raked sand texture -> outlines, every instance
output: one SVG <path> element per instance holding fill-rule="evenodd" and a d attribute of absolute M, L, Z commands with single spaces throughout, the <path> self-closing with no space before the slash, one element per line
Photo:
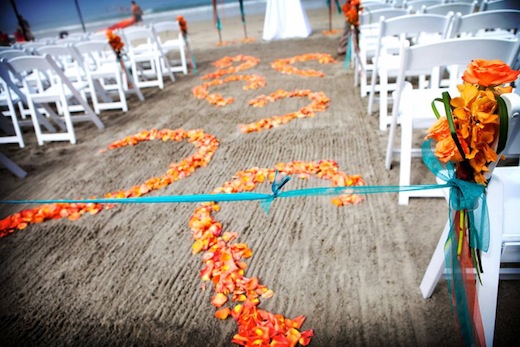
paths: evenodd
<path fill-rule="evenodd" d="M 208 166 L 147 196 L 207 193 L 231 179 L 236 172 L 254 167 L 272 168 L 278 162 L 336 160 L 342 172 L 362 175 L 367 185 L 395 185 L 398 181 L 399 164 L 388 172 L 383 165 L 387 133 L 378 130 L 376 116 L 366 116 L 366 102 L 353 85 L 353 72 L 344 70 L 342 57 L 334 64 L 320 65 L 313 61 L 299 63 L 296 67 L 318 69 L 326 74 L 321 78 L 283 75 L 269 67 L 273 60 L 308 53 L 336 53 L 339 36 L 324 36 L 321 31 L 328 28 L 327 11 L 308 11 L 314 32 L 309 38 L 266 43 L 260 40 L 264 16 L 248 17 L 249 32 L 258 42 L 217 47 L 218 36 L 210 23 L 187 24 L 200 75 L 177 75 L 177 82 L 166 81 L 164 90 L 144 88 L 145 102 L 129 96 L 130 112 L 104 111 L 100 116 L 107 128 L 101 131 L 89 122 L 76 125 L 77 145 L 55 142 L 38 147 L 31 129 L 25 130 L 26 148 L 3 144 L 1 150 L 29 172 L 23 181 L 0 169 L 0 194 L 3 199 L 81 198 L 129 188 L 164 173 L 170 163 L 182 160 L 195 151 L 190 143 L 149 141 L 133 146 L 100 153 L 109 143 L 145 129 L 202 129 L 218 138 L 220 145 Z M 44 222 L 0 239 L 0 346 L 229 346 L 237 326 L 231 318 L 223 321 L 214 317 L 212 285 L 201 291 L 201 255 L 191 255 L 192 241 L 188 221 L 197 204 L 129 204 L 72 221 L 62 219 Z M 458 339 L 445 280 L 438 285 L 431 299 L 423 300 L 418 287 L 447 218 L 447 204 L 441 199 L 412 199 L 409 206 L 398 206 L 396 194 L 369 195 L 361 204 L 337 208 L 326 196 L 275 200 L 268 215 L 257 202 L 224 202 L 216 216 L 226 231 L 234 231 L 253 250 L 245 275 L 257 277 L 276 293 L 271 299 L 262 300 L 260 307 L 291 318 L 304 314 L 307 318 L 301 330 L 314 329 L 313 346 L 458 346 Z M 200 76 L 216 70 L 210 63 L 225 56 L 250 55 L 260 59 L 259 65 L 242 73 L 264 75 L 268 86 L 255 90 L 242 90 L 243 82 L 232 82 L 210 90 L 236 99 L 233 104 L 219 108 L 192 96 L 191 88 L 202 83 Z M 300 119 L 267 131 L 243 134 L 236 125 L 296 110 L 309 103 L 306 99 L 282 99 L 263 108 L 249 107 L 250 98 L 280 90 L 308 89 L 324 92 L 330 99 L 330 107 L 313 118 Z M 520 282 L 500 282 L 495 346 L 520 345 Z M 229 20 L 224 25 L 224 40 L 242 39 L 242 23 Z M 330 183 L 318 179 L 300 180 L 295 177 L 284 189 L 325 186 Z M 419 160 L 414 165 L 414 183 L 434 182 Z M 2 206 L 0 218 L 30 206 Z M 263 184 L 256 191 L 269 192 L 269 184 Z M 342 28 L 341 20 L 335 16 L 335 28 Z"/>

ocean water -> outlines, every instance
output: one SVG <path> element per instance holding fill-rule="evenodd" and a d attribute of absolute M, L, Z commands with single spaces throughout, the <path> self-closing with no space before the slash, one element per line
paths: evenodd
<path fill-rule="evenodd" d="M 103 29 L 131 16 L 130 1 L 122 0 L 14 0 L 18 12 L 30 23 L 32 31 L 36 38 L 55 36 L 61 31 L 65 30 L 71 33 L 83 31 L 76 3 L 78 5 L 87 31 L 94 32 Z M 166 20 L 175 20 L 178 15 L 183 15 L 188 22 L 212 20 L 213 16 L 212 0 L 136 0 L 143 10 L 145 23 Z M 12 35 L 17 28 L 17 20 L 10 0 L 0 0 L 0 30 Z M 239 4 L 238 0 L 217 0 L 220 18 L 240 16 Z M 266 0 L 244 0 L 246 19 L 248 15 L 264 13 L 266 5 Z M 327 6 L 326 0 L 302 0 L 302 5 L 307 9 L 318 8 Z"/>

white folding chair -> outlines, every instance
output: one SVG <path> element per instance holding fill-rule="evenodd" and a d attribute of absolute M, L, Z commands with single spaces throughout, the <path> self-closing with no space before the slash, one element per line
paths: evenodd
<path fill-rule="evenodd" d="M 516 33 L 520 31 L 520 10 L 492 10 L 463 15 L 457 14 L 454 19 L 450 35 L 450 37 L 473 37 L 471 36 L 487 37 L 514 38 Z"/>
<path fill-rule="evenodd" d="M 409 10 L 393 8 L 386 9 L 381 9 L 368 12 L 362 12 L 360 16 L 359 55 L 352 54 L 352 58 L 354 62 L 354 86 L 360 86 L 360 93 L 361 97 L 365 97 L 369 91 L 369 79 L 372 73 L 373 69 L 372 59 L 376 50 L 376 43 L 378 32 L 380 18 L 384 17 L 386 19 L 409 15 Z M 388 49 L 396 47 L 396 42 L 385 42 Z M 397 49 L 399 49 L 399 45 L 397 45 Z"/>
<path fill-rule="evenodd" d="M 50 56 L 46 54 L 43 56 L 32 56 L 13 58 L 6 63 L 18 76 L 22 80 L 24 93 L 30 112 L 37 139 L 38 144 L 42 146 L 45 141 L 69 141 L 74 144 L 76 141 L 73 125 L 73 121 L 91 121 L 100 129 L 104 128 L 103 124 L 76 88 L 74 83 L 69 80 Z M 37 104 L 44 104 L 54 103 L 58 105 L 62 113 L 61 117 L 51 114 L 49 115 L 61 126 L 65 125 L 65 132 L 60 132 L 42 133 L 37 114 Z M 84 112 L 80 114 L 71 114 L 71 102 L 76 102 Z M 32 75 L 36 80 L 36 85 L 27 83 L 26 75 Z"/>
<path fill-rule="evenodd" d="M 503 9 L 509 9 L 520 10 L 520 2 L 516 0 L 485 0 L 482 4 L 481 12 L 482 11 L 496 10 Z"/>
<path fill-rule="evenodd" d="M 488 251 L 481 254 L 481 260 L 483 268 L 481 275 L 482 285 L 477 280 L 477 293 L 487 347 L 493 345 L 499 279 L 520 279 L 520 268 L 510 267 L 501 268 L 501 263 L 520 263 L 520 218 L 518 212 L 520 208 L 520 166 L 505 166 L 495 168 L 492 172 L 486 195 L 490 221 L 490 241 Z M 444 246 L 450 230 L 450 223 L 448 220 L 440 238 L 420 285 L 420 289 L 424 298 L 430 298 L 436 286 L 445 272 Z M 519 156 L 520 152 L 520 95 L 511 93 L 501 95 L 507 106 L 510 119 L 509 138 L 504 153 Z"/>
<path fill-rule="evenodd" d="M 153 23 L 151 27 L 155 35 L 158 44 L 165 58 L 169 59 L 168 54 L 176 54 L 180 58 L 169 60 L 169 67 L 172 72 L 181 72 L 186 76 L 188 72 L 186 53 L 186 44 L 177 22 L 173 21 L 163 21 L 161 22 Z M 163 70 L 168 68 L 162 58 L 161 60 Z"/>
<path fill-rule="evenodd" d="M 0 136 L 0 143 L 17 143 L 21 148 L 25 147 L 24 141 L 20 127 L 19 122 L 14 104 L 18 102 L 19 100 L 18 96 L 12 92 L 8 85 L 4 80 L 4 78 L 9 79 L 8 72 L 3 63 L 0 63 L 0 107 L 7 109 L 2 111 L 1 110 L 0 121 L 0 127 L 3 129 L 6 136 Z M 10 121 L 5 122 L 6 118 L 10 118 Z"/>
<path fill-rule="evenodd" d="M 17 96 L 12 94 L 12 91 L 7 86 L 3 79 L 4 73 L 7 74 L 6 69 L 4 72 L 0 72 L 0 108 L 7 108 L 7 111 L 0 111 L 0 127 L 6 135 L 0 137 L 0 144 L 17 143 L 21 148 L 25 147 L 25 143 L 22 134 L 14 105 L 16 101 Z M 28 173 L 25 171 L 5 155 L 0 152 L 0 164 L 5 167 L 20 178 L 24 178 Z M 5 69 L 4 64 L 0 63 L 0 70 Z M 10 117 L 10 122 L 5 120 Z"/>
<path fill-rule="evenodd" d="M 28 106 L 27 100 L 23 91 L 22 81 L 21 77 L 16 78 L 15 75 L 19 75 L 7 64 L 6 65 L 7 59 L 0 59 L 0 79 L 5 88 L 11 92 L 9 94 L 5 94 L 6 98 L 10 98 L 13 104 L 18 102 L 21 119 L 18 120 L 18 126 L 32 126 L 32 120 L 26 120 L 25 116 L 31 116 Z M 56 119 L 58 117 L 50 107 L 46 104 L 37 104 L 35 108 L 35 113 L 39 123 L 49 131 L 54 133 L 56 129 L 40 111 L 40 110 L 46 114 Z M 63 130 L 64 126 L 60 123 L 56 124 Z M 10 113 L 15 114 L 16 111 L 7 111 Z M 6 103 L 8 103 L 9 99 L 6 99 Z"/>
<path fill-rule="evenodd" d="M 465 15 L 473 13 L 476 9 L 477 3 L 476 1 L 470 3 L 458 2 L 447 3 L 430 6 L 423 7 L 422 12 L 423 13 L 446 15 L 451 12 L 455 14 L 460 13 L 461 15 Z"/>
<path fill-rule="evenodd" d="M 448 34 L 449 27 L 452 19 L 452 15 L 419 14 L 380 20 L 379 31 L 374 59 L 374 72 L 372 73 L 367 113 L 371 116 L 377 91 L 379 95 L 379 130 L 386 130 L 391 121 L 392 117 L 388 115 L 388 104 L 389 92 L 395 90 L 396 84 L 390 82 L 390 78 L 396 78 L 398 74 L 400 65 L 400 56 L 393 51 L 389 51 L 385 49 L 383 42 L 391 38 L 398 40 L 409 40 L 413 43 L 425 43 L 439 41 L 445 39 Z"/>
<path fill-rule="evenodd" d="M 118 100 L 114 100 L 110 98 L 100 101 L 96 92 L 91 95 L 93 106 L 96 113 L 98 113 L 102 110 L 113 109 L 120 109 L 125 112 L 128 111 L 126 92 L 129 88 L 127 79 L 123 78 L 126 71 L 122 71 L 120 64 L 117 61 L 114 53 L 106 40 L 90 40 L 76 43 L 72 47 L 76 54 L 78 60 L 81 64 L 86 73 L 87 79 L 91 89 L 96 90 L 102 90 L 101 96 L 107 92 L 116 92 Z M 132 90 L 137 89 L 137 86 L 132 86 Z"/>
<path fill-rule="evenodd" d="M 139 88 L 154 87 L 164 88 L 163 76 L 168 75 L 172 82 L 176 80 L 170 68 L 168 59 L 164 57 L 163 51 L 159 49 L 153 30 L 143 27 L 132 27 L 121 30 L 123 40 L 128 50 L 128 55 L 130 60 L 132 73 L 134 77 L 134 82 Z M 167 68 L 163 69 L 163 62 Z"/>
<path fill-rule="evenodd" d="M 483 38 L 468 38 L 466 39 L 450 39 L 435 43 L 418 45 L 409 47 L 403 47 L 401 65 L 397 81 L 397 88 L 394 94 L 394 101 L 386 154 L 385 165 L 387 169 L 391 168 L 393 156 L 399 152 L 394 149 L 394 143 L 397 126 L 400 119 L 401 129 L 400 152 L 400 172 L 399 185 L 405 186 L 410 185 L 411 169 L 411 158 L 420 154 L 420 149 L 413 149 L 413 129 L 427 129 L 434 123 L 435 118 L 431 108 L 431 103 L 435 98 L 439 98 L 443 91 L 448 91 L 455 96 L 457 92 L 456 85 L 461 83 L 460 79 L 456 78 L 459 74 L 457 68 L 452 68 L 451 85 L 446 88 L 440 88 L 439 72 L 441 67 L 452 66 L 467 66 L 474 59 L 499 59 L 510 65 L 514 62 L 518 53 L 520 43 L 518 39 L 514 40 Z M 410 83 L 405 83 L 405 77 L 419 70 L 421 74 L 428 69 L 432 70 L 429 89 L 415 90 Z M 420 191 L 399 193 L 399 204 L 407 205 L 410 197 L 442 197 L 441 190 L 424 190 Z"/>

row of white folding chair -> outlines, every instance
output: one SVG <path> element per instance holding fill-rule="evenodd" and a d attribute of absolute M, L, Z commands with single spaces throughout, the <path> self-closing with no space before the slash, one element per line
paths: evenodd
<path fill-rule="evenodd" d="M 400 59 L 399 52 L 391 51 L 386 50 L 383 44 L 383 40 L 388 40 L 394 38 L 400 41 L 406 40 L 413 44 L 433 42 L 443 40 L 447 37 L 451 21 L 453 16 L 450 14 L 445 16 L 429 14 L 413 14 L 415 15 L 402 16 L 389 19 L 382 18 L 379 24 L 379 30 L 378 39 L 376 43 L 376 52 L 374 58 L 374 70 L 371 77 L 371 81 L 367 113 L 371 116 L 377 92 L 379 96 L 379 130 L 386 130 L 391 121 L 391 117 L 388 114 L 388 105 L 390 93 L 396 86 L 395 82 L 390 83 L 391 79 L 395 79 L 399 71 L 400 63 Z M 426 87 L 424 79 L 421 79 L 421 88 Z"/>
<path fill-rule="evenodd" d="M 380 24 L 380 36 L 376 45 L 376 52 L 373 65 L 376 71 L 372 75 L 368 105 L 368 114 L 372 114 L 376 91 L 379 92 L 379 130 L 386 130 L 391 118 L 388 114 L 387 90 L 394 86 L 388 84 L 388 76 L 395 77 L 399 69 L 399 56 L 392 56 L 385 51 L 381 42 L 384 38 L 417 32 L 430 33 L 439 32 L 440 38 L 464 36 L 475 36 L 479 35 L 497 37 L 514 38 L 514 33 L 520 29 L 520 11 L 508 10 L 480 12 L 463 16 L 457 14 L 449 24 L 444 20 L 437 20 L 433 17 L 429 19 L 422 17 L 398 17 L 387 20 L 383 19 Z M 385 53 L 382 59 L 383 65 L 379 64 L 381 52 Z M 450 28 L 449 33 L 445 31 L 447 24 Z M 380 85 L 375 84 L 379 76 Z M 431 36 L 427 38 L 431 40 Z"/>
<path fill-rule="evenodd" d="M 354 85 L 360 87 L 360 93 L 361 97 L 365 97 L 369 91 L 369 83 L 373 68 L 372 60 L 376 50 L 376 43 L 379 31 L 378 29 L 379 23 L 381 17 L 390 18 L 409 15 L 409 11 L 404 9 L 390 8 L 392 9 L 385 9 L 375 10 L 371 12 L 362 12 L 360 16 L 360 28 L 358 54 L 353 54 L 352 57 L 354 64 Z M 385 44 L 389 50 L 391 47 L 396 48 L 396 41 L 385 41 Z"/>
<path fill-rule="evenodd" d="M 413 148 L 413 129 L 420 129 L 424 130 L 430 127 L 435 121 L 431 107 L 432 100 L 441 96 L 443 91 L 451 91 L 451 94 L 457 93 L 456 84 L 461 84 L 450 78 L 451 85 L 444 88 L 440 88 L 440 68 L 450 66 L 458 66 L 465 67 L 475 58 L 492 60 L 499 59 L 510 65 L 516 60 L 520 46 L 520 41 L 518 37 L 514 40 L 486 38 L 448 39 L 441 42 L 411 46 L 403 45 L 401 56 L 401 64 L 397 81 L 397 87 L 394 97 L 394 101 L 386 154 L 385 165 L 387 169 L 391 168 L 394 155 L 400 152 L 400 171 L 399 185 L 404 186 L 410 185 L 411 169 L 411 158 L 421 153 Z M 419 75 L 423 74 L 425 70 L 431 70 L 430 89 L 417 90 L 404 79 L 415 72 Z M 413 192 L 399 192 L 399 204 L 407 205 L 410 197 L 442 196 L 437 190 L 425 190 Z M 401 126 L 400 151 L 395 151 L 394 144 L 398 122 Z"/>
<path fill-rule="evenodd" d="M 40 48 L 38 52 L 42 54 L 50 54 L 59 64 L 63 71 L 73 80 L 81 80 L 89 84 L 88 93 L 90 97 L 95 111 L 98 115 L 101 110 L 120 109 L 125 112 L 129 110 L 126 98 L 126 93 L 135 93 L 142 102 L 144 98 L 138 87 L 133 83 L 129 74 L 124 65 L 117 61 L 114 53 L 106 40 L 97 41 L 93 40 L 85 40 L 67 45 L 52 45 Z M 62 67 L 68 62 L 73 63 L 68 70 Z M 111 92 L 115 92 L 116 100 L 111 97 L 115 94 Z"/>
<path fill-rule="evenodd" d="M 47 54 L 43 56 L 26 56 L 14 58 L 4 63 L 22 85 L 21 89 L 11 80 L 8 84 L 22 92 L 29 109 L 38 144 L 43 145 L 45 141 L 69 141 L 74 144 L 76 139 L 73 122 L 84 121 L 91 121 L 101 130 L 105 126 L 81 95 L 77 88 L 83 89 L 86 85 L 82 82 L 72 82 L 63 72 L 51 57 Z M 47 116 L 54 120 L 59 127 L 65 130 L 64 132 L 53 131 L 45 133 L 41 129 L 39 113 L 39 104 L 53 104 L 59 105 L 58 109 L 62 114 L 57 114 L 47 107 Z M 81 109 L 80 114 L 74 113 L 71 108 L 75 110 Z M 31 76 L 31 81 L 27 80 L 26 76 Z M 81 107 L 74 108 L 75 104 Z"/>

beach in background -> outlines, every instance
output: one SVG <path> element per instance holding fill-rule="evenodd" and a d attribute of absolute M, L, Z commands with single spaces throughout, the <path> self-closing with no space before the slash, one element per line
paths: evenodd
<path fill-rule="evenodd" d="M 29 22 L 36 38 L 56 37 L 62 30 L 71 33 L 79 33 L 83 31 L 80 19 L 72 0 L 67 0 L 66 7 L 60 8 L 58 1 L 48 2 L 43 2 L 46 7 L 38 8 L 43 5 L 33 0 L 18 0 L 18 10 Z M 182 15 L 189 22 L 196 22 L 213 21 L 213 9 L 211 0 L 191 0 L 187 1 L 181 0 L 173 1 L 154 0 L 150 1 L 137 1 L 144 11 L 144 24 L 167 20 L 176 20 L 178 15 Z M 87 32 L 94 32 L 105 29 L 121 20 L 131 17 L 130 6 L 130 1 L 116 1 L 110 0 L 91 1 L 79 0 L 79 4 Z M 16 28 L 16 19 L 13 9 L 6 0 L 1 6 L 0 18 L 1 22 L 0 29 L 12 35 Z M 221 20 L 225 26 L 226 19 L 240 16 L 239 2 L 235 0 L 218 0 L 218 11 Z M 266 0 L 244 0 L 244 7 L 247 21 L 248 16 L 261 15 L 265 12 Z M 302 4 L 306 10 L 324 8 L 328 6 L 326 0 L 302 0 Z"/>

